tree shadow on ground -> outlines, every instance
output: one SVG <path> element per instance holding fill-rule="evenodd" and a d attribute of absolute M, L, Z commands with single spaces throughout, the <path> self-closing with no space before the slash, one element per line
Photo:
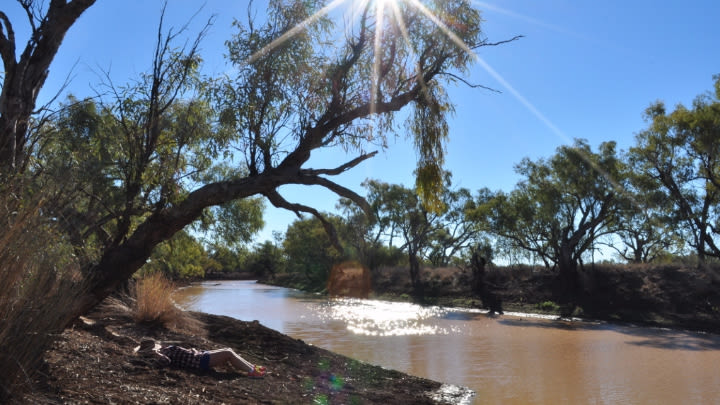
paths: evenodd
<path fill-rule="evenodd" d="M 528 327 L 582 331 L 611 331 L 622 334 L 635 337 L 636 339 L 626 341 L 627 344 L 644 347 L 672 350 L 705 351 L 720 350 L 720 335 L 708 333 L 629 325 L 624 325 L 595 321 L 573 321 L 561 319 L 555 320 L 530 319 L 522 318 L 503 318 L 497 321 L 504 326 L 523 327 Z"/>

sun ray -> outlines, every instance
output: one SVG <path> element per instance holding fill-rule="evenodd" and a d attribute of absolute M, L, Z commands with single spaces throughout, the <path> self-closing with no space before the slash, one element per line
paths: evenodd
<path fill-rule="evenodd" d="M 529 111 L 559 138 L 566 144 L 572 144 L 573 141 L 548 118 L 509 83 L 482 58 L 475 54 L 475 58 L 482 68 L 504 87 L 507 90 Z M 623 195 L 628 195 L 627 190 L 620 184 L 614 178 L 591 159 L 583 153 L 580 153 L 581 158 L 587 162 L 597 173 L 607 180 L 615 191 Z M 630 196 L 633 203 L 639 207 L 639 204 Z"/>
<path fill-rule="evenodd" d="M 373 65 L 370 100 L 371 116 L 375 115 L 380 80 L 382 41 L 384 30 L 385 18 L 391 13 L 411 53 L 417 52 L 412 47 L 406 24 L 402 17 L 398 2 L 402 1 L 415 8 L 442 30 L 445 35 L 472 58 L 495 80 L 526 108 L 533 115 L 565 143 L 571 143 L 570 138 L 517 90 L 498 72 L 494 69 L 440 19 L 419 0 L 375 0 L 375 33 L 374 46 L 375 58 Z M 250 64 L 297 34 L 344 3 L 350 1 L 355 3 L 354 11 L 365 7 L 373 0 L 334 0 L 299 24 L 249 57 L 245 62 Z M 551 26 L 530 18 L 493 6 L 481 1 L 472 0 L 477 4 L 496 11 L 514 16 L 561 31 L 558 27 Z M 624 188 L 596 165 L 588 157 L 583 158 L 592 165 L 598 173 L 609 181 L 617 191 L 625 193 Z M 421 71 L 415 74 L 421 79 Z"/>
<path fill-rule="evenodd" d="M 400 30 L 401 34 L 407 45 L 409 51 L 413 57 L 417 55 L 417 52 L 412 43 L 410 37 L 407 26 L 400 9 L 397 1 L 392 1 L 389 5 L 393 8 L 393 12 L 396 18 L 396 21 Z M 427 91 L 426 83 L 424 82 L 422 73 L 419 66 L 415 65 L 416 70 L 415 74 L 423 91 Z"/>
<path fill-rule="evenodd" d="M 251 64 L 261 57 L 299 33 L 307 27 L 328 14 L 333 10 L 349 0 L 333 0 L 333 1 L 282 35 L 264 47 L 252 54 L 246 61 L 247 64 Z"/>
<path fill-rule="evenodd" d="M 473 3 L 483 8 L 518 19 L 523 20 L 532 24 L 554 31 L 576 37 L 581 37 L 583 36 L 557 25 L 547 23 L 520 13 L 510 10 L 478 0 L 472 0 Z"/>
<path fill-rule="evenodd" d="M 370 109 L 370 113 L 373 117 L 376 111 L 377 97 L 379 89 L 381 56 L 380 54 L 382 46 L 382 37 L 384 33 L 385 7 L 385 1 L 381 0 L 376 0 L 376 18 L 375 27 L 374 50 L 374 55 L 373 72 L 371 80 Z"/>
<path fill-rule="evenodd" d="M 506 89 L 529 111 L 567 145 L 572 144 L 573 141 L 537 108 L 521 94 L 496 71 L 483 59 L 475 54 L 475 59 L 485 71 L 489 74 Z M 616 192 L 630 198 L 631 202 L 638 207 L 640 206 L 624 187 L 608 173 L 597 164 L 588 156 L 578 150 L 580 157 L 587 163 L 601 176 L 607 181 Z"/>
<path fill-rule="evenodd" d="M 475 60 L 479 63 L 481 67 L 506 89 L 527 109 L 558 137 L 565 143 L 572 143 L 571 139 L 561 130 L 537 108 L 518 91 L 461 39 L 444 23 L 434 14 L 418 0 L 405 0 L 414 6 L 441 29 L 457 45 Z M 627 194 L 626 189 L 587 156 L 581 155 L 584 160 L 591 165 L 598 174 L 605 178 L 618 193 Z M 475 2 L 482 4 L 482 2 Z"/>
<path fill-rule="evenodd" d="M 419 10 L 429 19 L 437 26 L 459 47 L 470 55 L 475 55 L 475 52 L 460 38 L 441 20 L 430 10 L 423 4 L 418 0 L 404 0 L 408 3 L 415 7 Z"/>

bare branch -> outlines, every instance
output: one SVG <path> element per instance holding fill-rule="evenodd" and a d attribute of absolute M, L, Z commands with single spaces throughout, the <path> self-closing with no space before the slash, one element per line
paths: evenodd
<path fill-rule="evenodd" d="M 339 241 L 335 228 L 320 212 L 313 208 L 301 204 L 291 203 L 286 200 L 275 190 L 272 190 L 267 192 L 263 193 L 275 207 L 289 210 L 295 212 L 300 218 L 302 212 L 309 213 L 318 219 L 322 224 L 333 246 L 340 252 L 344 251 Z"/>
<path fill-rule="evenodd" d="M 465 79 L 455 74 L 448 72 L 441 72 L 437 74 L 440 75 L 448 76 L 463 83 L 469 87 L 474 88 L 480 88 L 491 91 L 497 93 L 502 93 L 502 91 L 483 85 L 477 84 L 473 84 L 469 82 Z"/>
<path fill-rule="evenodd" d="M 360 206 L 367 215 L 372 216 L 372 209 L 364 198 L 353 191 L 337 184 L 325 178 L 317 176 L 302 176 L 300 180 L 301 181 L 293 182 L 294 184 L 313 185 L 318 185 L 328 189 L 329 190 L 340 196 L 351 200 Z"/>
<path fill-rule="evenodd" d="M 4 12 L 0 11 L 0 55 L 2 58 L 4 63 L 6 74 L 16 62 L 15 57 L 15 36 L 13 28 L 8 17 Z M 6 34 L 2 32 L 3 24 L 6 32 Z"/>
<path fill-rule="evenodd" d="M 39 108 L 34 111 L 33 110 L 33 114 L 39 114 L 50 109 L 50 106 L 53 105 L 71 83 L 73 78 L 73 73 L 79 62 L 79 58 L 73 65 L 70 69 L 65 78 L 62 84 L 51 99 Z"/>
<path fill-rule="evenodd" d="M 31 26 L 33 35 L 37 32 L 37 28 L 35 22 L 35 16 L 32 9 L 33 1 L 31 0 L 20 0 L 19 3 L 26 13 L 30 26 Z"/>
<path fill-rule="evenodd" d="M 490 46 L 496 46 L 513 42 L 522 38 L 524 38 L 524 35 L 517 35 L 509 39 L 503 40 L 496 42 L 488 42 L 484 41 L 478 44 L 469 47 L 472 49 L 477 49 L 481 47 Z"/>
<path fill-rule="evenodd" d="M 338 175 L 356 166 L 362 162 L 373 157 L 377 155 L 378 151 L 374 151 L 370 153 L 364 154 L 338 167 L 333 169 L 306 169 L 302 171 L 304 174 L 316 176 L 317 175 Z"/>

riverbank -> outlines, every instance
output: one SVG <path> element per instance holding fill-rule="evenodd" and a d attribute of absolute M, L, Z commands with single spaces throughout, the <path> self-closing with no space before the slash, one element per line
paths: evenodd
<path fill-rule="evenodd" d="M 564 304 L 557 298 L 559 289 L 556 274 L 544 268 L 539 270 L 530 268 L 508 269 L 499 268 L 489 271 L 487 277 L 490 285 L 494 286 L 494 293 L 503 300 L 504 310 L 558 315 L 593 320 L 602 320 L 620 324 L 627 323 L 639 325 L 698 331 L 720 333 L 720 269 L 716 266 L 697 267 L 672 264 L 664 265 L 625 265 L 604 264 L 587 267 L 578 274 L 578 291 L 572 304 Z M 463 301 L 472 306 L 481 306 L 480 300 L 471 296 L 461 296 L 459 301 L 453 294 L 436 294 L 438 304 L 462 305 Z"/>
<path fill-rule="evenodd" d="M 662 265 L 625 265 L 604 264 L 589 266 L 578 274 L 579 291 L 574 304 L 562 304 L 557 293 L 558 289 L 556 273 L 543 267 L 520 266 L 489 268 L 486 273 L 486 285 L 490 286 L 490 291 L 500 299 L 504 310 L 525 313 L 535 313 L 567 317 L 716 333 L 720 333 L 720 269 L 716 266 L 699 267 L 672 264 Z M 425 293 L 424 304 L 476 309 L 484 307 L 481 299 L 470 291 L 471 276 L 469 271 L 458 268 L 423 268 L 421 275 Z M 370 298 L 395 301 L 412 301 L 412 289 L 407 268 L 379 268 L 372 273 L 372 291 Z M 291 277 L 280 277 L 262 282 L 288 287 L 298 287 L 298 282 Z"/>
<path fill-rule="evenodd" d="M 467 390 L 451 390 L 440 383 L 357 361 L 305 343 L 289 337 L 255 322 L 244 322 L 232 318 L 201 313 L 186 313 L 187 317 L 179 324 L 172 328 L 134 323 L 128 307 L 116 300 L 111 300 L 61 334 L 52 349 L 46 355 L 42 378 L 35 382 L 35 389 L 22 403 L 47 404 L 87 403 L 94 404 L 120 403 L 125 404 L 170 403 L 197 404 L 216 403 L 239 404 L 320 404 L 332 403 L 361 404 L 385 403 L 452 404 L 469 394 Z M 144 336 L 184 346 L 211 349 L 231 347 L 252 363 L 265 365 L 269 372 L 264 379 L 249 379 L 242 373 L 226 367 L 207 372 L 161 368 L 133 354 L 133 349 Z"/>

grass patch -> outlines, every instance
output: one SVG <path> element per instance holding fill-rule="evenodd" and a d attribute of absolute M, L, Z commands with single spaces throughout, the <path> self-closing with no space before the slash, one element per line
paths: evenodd
<path fill-rule="evenodd" d="M 201 335 L 206 333 L 204 324 L 189 313 L 178 307 L 172 297 L 177 286 L 157 271 L 156 273 L 146 275 L 136 281 L 134 289 L 135 298 L 132 307 L 132 315 L 135 322 L 160 325 L 168 329 Z"/>
<path fill-rule="evenodd" d="M 537 309 L 541 311 L 548 312 L 557 312 L 560 310 L 560 306 L 554 302 L 552 301 L 545 301 L 538 304 L 537 305 Z"/>
<path fill-rule="evenodd" d="M 172 299 L 172 294 L 176 286 L 160 273 L 157 272 L 146 276 L 137 280 L 135 288 L 136 301 L 133 316 L 136 322 L 143 323 L 157 323 L 164 324 L 171 323 L 178 315 L 179 310 Z"/>

